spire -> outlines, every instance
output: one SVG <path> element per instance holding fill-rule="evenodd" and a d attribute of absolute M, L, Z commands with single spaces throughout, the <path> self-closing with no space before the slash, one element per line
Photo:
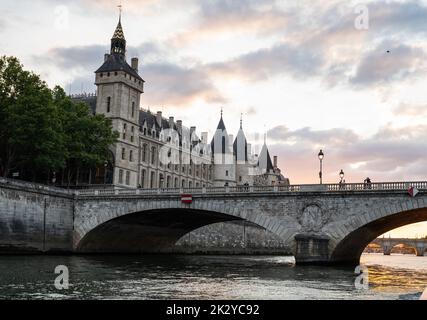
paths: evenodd
<path fill-rule="evenodd" d="M 227 129 L 226 128 L 223 120 L 223 110 L 221 107 L 221 117 L 217 127 L 217 131 L 219 129 L 223 131 Z"/>
<path fill-rule="evenodd" d="M 111 41 L 111 54 L 118 54 L 123 56 L 124 58 L 126 51 L 126 41 L 123 30 L 121 22 L 122 10 L 122 6 L 121 4 L 117 7 L 119 7 L 119 20 Z"/>
<path fill-rule="evenodd" d="M 243 113 L 241 113 L 240 125 L 240 129 L 243 129 L 242 122 L 243 124 Z"/>

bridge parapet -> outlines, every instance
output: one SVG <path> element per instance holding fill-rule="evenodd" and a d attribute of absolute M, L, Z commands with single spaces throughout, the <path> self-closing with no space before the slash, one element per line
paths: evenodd
<path fill-rule="evenodd" d="M 10 188 L 22 191 L 31 191 L 39 193 L 43 193 L 60 195 L 69 197 L 73 197 L 76 193 L 74 191 L 40 184 L 23 181 L 12 179 L 4 178 L 0 178 L 0 188 L 2 187 L 11 189 Z"/>
<path fill-rule="evenodd" d="M 369 184 L 363 183 L 339 184 L 324 184 L 322 185 L 316 184 L 281 186 L 248 186 L 226 187 L 192 188 L 171 188 L 149 189 L 90 189 L 74 191 L 77 195 L 82 197 L 105 196 L 136 195 L 146 195 L 169 194 L 173 195 L 186 194 L 233 194 L 256 193 L 296 193 L 319 192 L 323 193 L 334 192 L 370 192 L 397 191 L 399 192 L 406 191 L 411 187 L 415 187 L 421 192 L 427 192 L 427 182 L 383 182 L 381 183 L 373 183 Z"/>

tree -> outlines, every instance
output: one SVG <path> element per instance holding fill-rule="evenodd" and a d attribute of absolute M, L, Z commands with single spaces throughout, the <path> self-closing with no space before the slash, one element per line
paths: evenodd
<path fill-rule="evenodd" d="M 111 161 L 110 156 L 109 147 L 117 141 L 118 133 L 113 131 L 111 120 L 102 115 L 92 115 L 89 106 L 83 103 L 75 103 L 67 96 L 62 88 L 56 87 L 53 91 L 54 102 L 61 111 L 62 119 L 62 126 L 64 131 L 67 159 L 67 164 L 68 174 L 67 179 L 69 184 L 73 176 L 78 174 L 78 170 L 83 167 L 87 168 L 91 168 L 103 165 L 105 161 Z"/>
<path fill-rule="evenodd" d="M 34 179 L 37 174 L 44 173 L 50 170 L 57 170 L 65 166 L 65 156 L 64 139 L 58 110 L 53 103 L 51 91 L 43 81 L 36 74 L 23 70 L 22 66 L 16 58 L 2 56 L 0 60 L 0 175 L 4 177 L 8 176 L 12 170 L 18 170 L 23 167 L 32 172 Z"/>
<path fill-rule="evenodd" d="M 110 157 L 109 146 L 115 143 L 118 137 L 118 133 L 113 131 L 111 121 L 102 115 L 92 115 L 88 105 L 74 102 L 67 96 L 62 88 L 56 87 L 52 91 L 38 76 L 31 72 L 23 70 L 23 67 L 16 58 L 2 56 L 0 60 L 0 176 L 8 177 L 14 169 L 26 174 L 20 178 L 44 181 L 53 172 L 68 169 L 68 182 L 81 167 L 96 167 L 104 164 Z"/>

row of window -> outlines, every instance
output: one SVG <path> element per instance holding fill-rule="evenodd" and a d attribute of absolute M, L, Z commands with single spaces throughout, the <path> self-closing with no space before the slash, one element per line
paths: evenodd
<path fill-rule="evenodd" d="M 141 180 L 139 186 L 141 188 L 152 188 L 150 189 L 157 188 L 191 188 L 195 187 L 197 188 L 206 186 L 204 183 L 203 185 L 199 182 L 194 182 L 190 180 L 182 179 L 180 183 L 178 176 L 174 178 L 171 176 L 167 176 L 165 180 L 164 176 L 165 175 L 161 173 L 156 176 L 156 173 L 153 171 L 151 171 L 149 176 L 147 176 L 147 170 L 143 169 L 141 172 Z"/>
<path fill-rule="evenodd" d="M 132 77 L 130 74 L 129 77 L 130 80 L 132 81 L 132 80 L 136 83 L 138 82 L 139 85 L 141 85 L 141 81 L 136 78 L 137 77 Z M 110 77 L 111 75 L 111 73 L 109 72 L 105 74 L 107 75 L 105 76 Z M 114 76 L 118 76 L 118 72 L 114 72 Z M 126 73 L 123 73 L 125 78 L 127 78 L 128 76 Z M 102 78 L 104 77 L 104 73 L 101 73 L 100 76 Z"/>
<path fill-rule="evenodd" d="M 133 150 L 129 150 L 129 162 L 133 162 L 134 160 Z M 122 153 L 121 158 L 122 160 L 126 160 L 126 148 L 122 148 Z"/>
<path fill-rule="evenodd" d="M 124 171 L 125 173 L 125 183 L 126 185 L 130 185 L 130 171 L 125 171 L 121 169 L 119 171 L 119 184 L 123 184 L 124 176 Z"/>

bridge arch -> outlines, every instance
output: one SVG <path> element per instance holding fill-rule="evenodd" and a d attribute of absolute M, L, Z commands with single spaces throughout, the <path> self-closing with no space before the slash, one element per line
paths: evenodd
<path fill-rule="evenodd" d="M 133 203 L 129 200 L 120 205 L 108 206 L 106 201 L 104 205 L 97 203 L 96 208 L 86 201 L 83 207 L 79 206 L 74 237 L 74 247 L 77 252 L 132 253 L 154 253 L 171 252 L 176 242 L 186 234 L 207 225 L 221 222 L 238 221 L 248 221 L 265 229 L 281 237 L 287 230 L 278 219 L 258 211 L 242 210 L 236 207 L 219 203 L 203 203 L 190 206 L 177 201 L 171 201 L 168 205 L 164 202 L 150 202 L 138 200 Z M 145 207 L 148 202 L 150 207 Z"/>
<path fill-rule="evenodd" d="M 389 250 L 385 250 L 384 253 L 385 255 L 389 255 L 394 254 L 398 246 L 404 246 L 409 249 L 411 250 L 413 255 L 417 255 L 417 249 L 416 245 L 403 242 L 396 242 L 391 245 L 390 248 L 386 248 Z"/>
<path fill-rule="evenodd" d="M 330 258 L 331 262 L 358 265 L 360 257 L 367 245 L 379 236 L 394 229 L 407 225 L 420 222 L 427 221 L 427 208 L 419 206 L 413 203 L 405 208 L 413 208 L 409 210 L 402 210 L 393 206 L 388 206 L 372 213 L 367 213 L 371 218 L 367 223 L 363 223 L 367 219 L 363 215 L 358 219 L 354 220 L 357 226 L 335 245 Z"/>

